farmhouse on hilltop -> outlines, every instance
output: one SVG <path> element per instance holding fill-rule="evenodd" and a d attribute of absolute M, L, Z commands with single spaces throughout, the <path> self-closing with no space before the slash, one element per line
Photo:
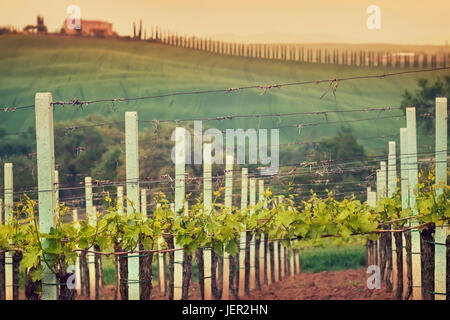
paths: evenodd
<path fill-rule="evenodd" d="M 66 34 L 73 35 L 80 34 L 84 36 L 103 37 L 110 37 L 118 35 L 113 31 L 112 27 L 112 23 L 101 21 L 89 20 L 85 20 L 81 19 L 80 22 L 81 26 L 81 30 L 78 30 L 75 28 L 72 29 L 67 26 L 67 20 L 65 20 L 61 31 Z"/>

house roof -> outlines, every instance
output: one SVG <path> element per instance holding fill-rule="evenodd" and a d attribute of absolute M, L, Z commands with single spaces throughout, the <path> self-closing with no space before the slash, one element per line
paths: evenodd
<path fill-rule="evenodd" d="M 80 21 L 82 25 L 85 24 L 85 25 L 88 24 L 103 24 L 107 25 L 112 26 L 112 23 L 103 21 L 95 20 L 87 20 L 81 19 Z M 65 21 L 65 22 L 70 19 L 71 18 L 67 18 Z"/>

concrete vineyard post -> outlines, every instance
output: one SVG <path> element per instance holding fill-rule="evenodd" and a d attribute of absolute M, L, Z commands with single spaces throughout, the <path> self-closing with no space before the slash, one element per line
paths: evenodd
<path fill-rule="evenodd" d="M 381 193 L 379 198 L 380 200 L 386 197 L 387 195 L 387 178 L 386 165 L 386 161 L 380 161 L 380 193 Z M 381 257 L 380 246 L 378 246 L 379 250 L 379 254 L 380 256 L 379 261 L 381 261 Z"/>
<path fill-rule="evenodd" d="M 117 197 L 118 213 L 119 215 L 123 215 L 124 209 L 123 201 L 124 201 L 123 187 L 122 186 L 118 186 L 117 189 Z"/>
<path fill-rule="evenodd" d="M 96 220 L 94 216 L 93 202 L 92 189 L 92 177 L 85 177 L 85 189 L 86 211 L 86 218 L 90 226 L 96 226 Z M 88 251 L 87 256 L 88 271 L 89 277 L 89 281 L 90 299 L 95 299 L 95 254 Z"/>
<path fill-rule="evenodd" d="M 125 134 L 126 156 L 126 182 L 127 204 L 127 214 L 130 215 L 136 212 L 140 212 L 139 189 L 139 157 L 138 134 L 138 117 L 137 112 L 125 112 Z M 127 254 L 128 262 L 128 300 L 139 300 L 140 296 L 139 285 L 139 254 Z"/>
<path fill-rule="evenodd" d="M 273 254 L 274 264 L 272 272 L 276 273 L 274 278 L 276 282 L 281 280 L 280 277 L 279 267 L 280 267 L 278 262 L 279 256 L 278 245 L 278 241 L 273 241 Z M 280 203 L 281 203 L 281 197 L 278 197 L 278 200 L 274 203 L 274 207 L 275 206 Z"/>
<path fill-rule="evenodd" d="M 13 216 L 14 207 L 13 198 L 13 163 L 4 163 L 4 180 L 5 214 L 5 225 Z M 9 251 L 5 253 L 5 280 L 6 300 L 13 300 L 13 252 Z"/>
<path fill-rule="evenodd" d="M 411 208 L 413 216 L 417 214 L 416 202 L 416 198 L 418 190 L 418 176 L 417 153 L 416 122 L 416 111 L 414 107 L 406 108 L 407 128 L 408 174 L 409 172 L 409 207 Z M 413 291 L 412 295 L 414 300 L 422 300 L 421 261 L 421 257 L 420 234 L 418 229 L 413 229 L 411 233 L 412 269 L 412 281 Z M 418 222 L 414 218 L 411 222 L 411 226 L 417 226 Z"/>
<path fill-rule="evenodd" d="M 436 197 L 439 197 L 443 192 L 444 188 L 447 184 L 447 98 L 436 98 L 436 130 L 435 154 L 436 163 L 435 167 Z M 435 294 L 434 296 L 435 300 L 445 300 L 447 291 L 446 283 L 447 261 L 445 244 L 449 233 L 449 228 L 445 226 L 437 226 L 435 233 Z"/>
<path fill-rule="evenodd" d="M 164 294 L 166 291 L 166 281 L 164 263 L 165 257 L 164 253 L 159 252 L 158 255 L 158 276 L 159 286 L 160 292 Z M 158 250 L 162 250 L 162 248 L 164 240 L 161 236 L 159 239 L 158 237 Z M 157 209 L 161 207 L 162 206 L 159 202 L 156 206 Z"/>
<path fill-rule="evenodd" d="M 388 168 L 388 186 L 387 191 L 388 193 L 388 197 L 392 197 L 395 195 L 396 187 L 397 187 L 396 182 L 397 171 L 396 170 L 396 146 L 395 141 L 390 141 L 389 144 Z"/>
<path fill-rule="evenodd" d="M 400 169 L 401 197 L 402 209 L 407 209 L 409 206 L 409 191 L 408 187 L 409 183 L 408 171 L 407 133 L 407 128 L 400 128 Z M 404 290 L 403 294 L 405 294 L 407 290 L 407 263 L 406 239 L 404 234 L 402 232 L 402 243 L 403 251 L 402 249 L 403 267 L 403 278 Z M 409 225 L 408 221 L 405 225 Z"/>
<path fill-rule="evenodd" d="M 212 171 L 211 144 L 203 144 L 203 173 L 204 181 L 203 179 L 204 195 L 204 208 L 207 214 L 211 214 L 212 208 Z M 214 250 L 211 248 L 203 248 L 204 266 L 204 292 L 205 300 L 212 300 L 212 255 L 211 251 Z"/>
<path fill-rule="evenodd" d="M 294 251 L 296 262 L 296 273 L 300 273 L 301 272 L 300 263 L 300 251 L 296 250 Z"/>
<path fill-rule="evenodd" d="M 381 194 L 380 199 L 385 198 L 387 195 L 387 181 L 386 162 L 384 161 L 380 161 L 380 178 L 381 186 L 380 191 L 381 189 Z"/>
<path fill-rule="evenodd" d="M 267 278 L 267 274 L 265 268 L 266 261 L 265 250 L 265 234 L 261 232 L 260 236 L 259 257 L 259 265 L 260 285 L 264 284 Z M 258 180 L 258 192 L 259 190 L 258 197 L 258 202 L 260 202 L 264 203 L 264 208 L 266 208 L 266 202 L 264 196 L 264 180 Z"/>
<path fill-rule="evenodd" d="M 371 187 L 367 187 L 367 205 L 373 208 L 376 204 L 376 192 L 372 192 L 371 189 Z M 369 256 L 368 265 L 374 265 L 375 263 L 375 256 L 374 258 L 375 252 L 374 245 L 372 245 L 372 246 L 369 250 Z"/>
<path fill-rule="evenodd" d="M 48 190 L 53 190 L 55 165 L 54 154 L 53 106 L 51 93 L 37 93 L 35 97 L 36 138 L 37 165 L 38 183 L 38 195 L 39 225 L 41 233 L 48 233 L 53 226 L 54 228 L 55 201 L 54 199 L 55 193 Z M 46 265 L 42 264 L 44 268 L 42 279 L 42 300 L 57 300 L 57 284 L 56 277 Z M 49 246 L 48 242 L 44 239 L 41 244 L 45 248 Z"/>
<path fill-rule="evenodd" d="M 225 197 L 224 201 L 225 209 L 229 211 L 231 215 L 232 210 L 233 174 L 233 165 L 234 159 L 232 155 L 226 154 L 226 158 L 225 189 Z M 224 252 L 224 256 L 223 279 L 223 285 L 222 300 L 229 300 L 229 290 L 230 282 L 229 284 L 230 270 L 230 256 L 228 252 Z"/>
<path fill-rule="evenodd" d="M 58 170 L 55 170 L 54 174 L 55 180 L 54 186 L 55 200 L 55 213 L 54 217 L 55 221 L 55 226 L 57 221 L 59 218 L 59 212 L 58 208 L 59 204 L 59 175 Z"/>
<path fill-rule="evenodd" d="M 372 257 L 371 248 L 367 246 L 366 247 L 367 252 L 368 250 L 367 259 L 367 265 L 371 265 L 372 264 L 371 255 Z M 369 203 L 370 196 L 370 192 L 371 188 L 369 187 L 367 187 L 366 190 L 366 197 L 367 205 L 371 205 Z"/>
<path fill-rule="evenodd" d="M 380 171 L 378 168 L 376 171 L 376 192 L 377 196 L 376 201 L 379 201 L 381 199 L 382 193 L 381 176 Z"/>
<path fill-rule="evenodd" d="M 89 268 L 89 272 L 90 292 L 90 297 L 94 299 L 96 298 L 96 275 L 97 271 L 95 267 L 95 255 L 96 254 L 92 253 L 89 256 L 89 262 L 88 260 Z M 96 206 L 92 206 L 92 215 L 89 219 L 89 224 L 93 226 L 97 225 L 97 211 Z"/>
<path fill-rule="evenodd" d="M 250 279 L 249 286 L 250 290 L 251 290 L 255 289 L 256 285 L 255 272 L 255 262 L 256 256 L 255 249 L 255 239 L 256 235 L 252 234 L 250 242 Z M 250 195 L 249 193 L 250 199 L 250 203 L 249 201 L 250 209 L 250 215 L 254 215 L 255 213 L 256 197 L 256 178 L 250 178 L 250 183 L 249 187 Z"/>
<path fill-rule="evenodd" d="M 75 263 L 75 288 L 79 293 L 81 289 L 81 270 L 79 257 L 79 253 L 77 251 L 77 257 Z M 75 226 L 75 228 L 79 229 L 80 227 L 80 225 L 78 219 L 78 211 L 77 209 L 73 209 L 72 212 L 73 221 Z M 77 248 L 78 250 L 78 245 Z"/>
<path fill-rule="evenodd" d="M 190 202 L 186 201 L 184 203 L 184 216 L 189 216 L 189 203 Z"/>
<path fill-rule="evenodd" d="M 175 214 L 179 214 L 183 208 L 185 200 L 185 157 L 186 153 L 185 146 L 185 129 L 181 127 L 177 127 L 175 133 L 176 140 L 175 153 L 175 201 L 174 208 Z M 176 250 L 174 253 L 174 294 L 173 296 L 174 300 L 179 300 L 182 298 L 183 266 L 183 250 Z M 175 249 L 180 249 L 181 247 L 175 241 Z"/>
<path fill-rule="evenodd" d="M 147 217 L 147 194 L 146 189 L 141 189 L 141 211 L 143 215 L 144 221 Z"/>
<path fill-rule="evenodd" d="M 275 278 L 274 276 L 275 282 L 281 281 L 280 280 L 279 273 L 279 254 L 278 241 L 274 241 L 273 243 L 274 249 L 274 268 L 273 272 L 275 273 Z"/>
<path fill-rule="evenodd" d="M 287 273 L 286 266 L 287 251 L 286 249 L 281 242 L 279 242 L 280 246 L 280 251 L 279 253 L 280 257 L 280 261 L 281 265 L 280 266 L 281 276 L 280 280 L 284 279 L 285 278 Z M 279 197 L 280 199 L 280 203 L 281 201 L 281 197 Z"/>
<path fill-rule="evenodd" d="M 239 296 L 242 297 L 245 295 L 245 261 L 246 239 L 246 232 L 244 231 L 240 233 L 239 246 L 239 287 Z M 241 187 L 241 210 L 245 210 L 247 208 L 248 192 L 248 168 L 242 168 L 241 179 L 242 186 Z"/>
<path fill-rule="evenodd" d="M 396 145 L 395 141 L 389 141 L 388 169 L 388 186 L 387 190 L 389 199 L 395 196 L 397 184 L 396 183 L 397 176 L 396 163 Z M 388 235 L 391 239 L 392 265 L 392 281 L 394 293 L 397 286 L 397 279 L 398 275 L 397 268 L 397 252 L 395 242 L 395 238 L 393 234 Z M 392 225 L 393 229 L 396 225 Z"/>
<path fill-rule="evenodd" d="M 293 276 L 295 272 L 294 267 L 294 252 L 292 248 L 290 249 L 289 250 L 289 260 L 290 272 L 290 276 Z"/>
<path fill-rule="evenodd" d="M 122 186 L 118 186 L 117 189 L 117 205 L 118 215 L 121 216 L 123 215 L 124 211 L 124 197 L 123 188 Z M 120 285 L 120 272 L 117 272 L 117 277 L 116 282 L 118 288 Z M 115 256 L 115 260 L 117 264 L 117 268 L 118 268 L 118 264 L 119 258 Z"/>
<path fill-rule="evenodd" d="M 382 191 L 382 176 L 381 171 L 382 170 L 378 169 L 376 171 L 376 202 L 378 202 L 382 197 L 383 192 Z M 374 243 L 376 244 L 375 249 L 375 253 L 376 259 L 379 263 L 380 261 L 380 240 L 378 240 Z"/>
<path fill-rule="evenodd" d="M 285 264 L 286 256 L 286 249 L 283 245 L 283 244 L 279 242 L 280 244 L 280 253 L 279 251 L 280 257 L 280 264 L 281 262 L 280 268 L 281 274 L 281 278 L 280 280 L 284 279 L 286 275 L 286 262 Z"/>

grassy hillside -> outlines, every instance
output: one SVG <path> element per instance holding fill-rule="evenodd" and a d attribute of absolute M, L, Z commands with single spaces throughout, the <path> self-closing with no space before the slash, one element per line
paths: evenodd
<path fill-rule="evenodd" d="M 249 85 L 276 83 L 382 73 L 389 70 L 383 69 L 275 61 L 225 56 L 149 43 L 121 40 L 47 37 L 43 36 L 0 36 L 0 106 L 25 105 L 34 103 L 34 93 L 41 91 L 52 92 L 54 100 L 91 99 L 152 95 L 180 91 L 216 89 Z M 116 104 L 113 112 L 111 103 L 90 105 L 82 110 L 69 106 L 55 109 L 55 121 L 66 120 L 96 112 L 107 115 L 114 112 L 122 115 L 126 111 L 138 111 L 140 119 L 174 119 L 196 117 L 210 117 L 232 114 L 277 113 L 306 111 L 345 110 L 370 107 L 399 106 L 404 89 L 415 89 L 418 77 L 433 78 L 445 72 L 392 77 L 380 80 L 366 80 L 347 82 L 339 84 L 336 101 L 331 93 L 319 99 L 328 87 L 327 83 L 282 88 L 260 95 L 261 91 L 253 90 L 232 93 L 183 96 Z M 255 119 L 244 118 L 210 123 L 210 125 L 221 129 L 237 127 L 243 128 L 274 127 L 300 123 L 320 122 L 325 121 L 324 116 L 292 116 L 279 119 L 275 118 Z M 398 128 L 405 125 L 405 120 L 388 119 L 369 122 L 357 122 L 350 125 L 359 137 L 368 137 L 398 133 Z M 299 135 L 295 128 L 283 129 L 280 135 L 282 142 L 315 140 L 335 134 L 339 124 L 304 128 Z M 34 111 L 31 109 L 14 113 L 0 114 L 0 126 L 6 126 L 9 131 L 18 131 L 34 125 Z M 376 113 L 345 113 L 328 115 L 328 121 L 347 120 L 376 117 Z M 378 150 L 386 149 L 387 143 L 381 139 L 360 141 L 367 147 Z M 384 112 L 379 116 L 399 115 L 400 111 Z"/>

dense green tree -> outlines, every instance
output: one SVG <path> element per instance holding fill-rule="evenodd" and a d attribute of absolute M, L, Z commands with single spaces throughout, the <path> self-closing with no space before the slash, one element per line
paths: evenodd
<path fill-rule="evenodd" d="M 450 97 L 450 76 L 445 76 L 442 81 L 439 77 L 434 83 L 430 83 L 427 79 L 418 79 L 418 88 L 413 94 L 407 90 L 405 91 L 401 105 L 402 109 L 405 111 L 406 107 L 416 107 L 416 111 L 417 117 L 422 117 L 419 122 L 426 133 L 433 133 L 434 129 L 435 97 Z"/>

